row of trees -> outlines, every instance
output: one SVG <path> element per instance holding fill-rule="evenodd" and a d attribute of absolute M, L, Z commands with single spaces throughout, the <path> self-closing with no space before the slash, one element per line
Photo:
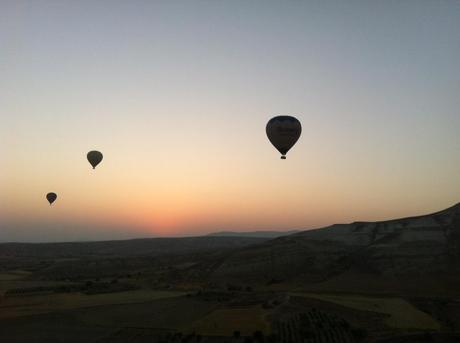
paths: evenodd
<path fill-rule="evenodd" d="M 281 343 L 349 343 L 358 342 L 365 338 L 366 334 L 365 330 L 352 328 L 350 324 L 343 319 L 314 309 L 306 313 L 298 313 L 290 316 L 278 322 L 277 329 Z"/>

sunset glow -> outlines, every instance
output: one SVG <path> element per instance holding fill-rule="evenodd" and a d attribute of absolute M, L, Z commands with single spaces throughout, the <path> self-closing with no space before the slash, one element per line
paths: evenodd
<path fill-rule="evenodd" d="M 107 9 L 103 2 L 74 2 L 69 7 L 57 2 L 8 1 L 0 3 L 0 43 L 2 48 L 0 90 L 1 141 L 0 198 L 0 241 L 43 241 L 109 239 L 158 236 L 198 235 L 223 230 L 280 230 L 316 228 L 339 222 L 387 219 L 437 211 L 460 201 L 460 114 L 460 67 L 460 10 L 457 2 L 442 6 L 423 1 L 416 12 L 402 1 L 380 10 L 367 2 L 347 7 L 294 2 L 284 6 L 276 2 L 262 8 L 250 2 L 122 2 Z M 302 122 L 303 134 L 284 162 L 265 137 L 265 125 L 270 118 L 278 114 L 294 115 Z M 93 171 L 86 160 L 86 152 L 95 149 L 104 152 L 104 161 Z M 48 205 L 44 196 L 51 190 L 59 195 L 52 207 Z"/>

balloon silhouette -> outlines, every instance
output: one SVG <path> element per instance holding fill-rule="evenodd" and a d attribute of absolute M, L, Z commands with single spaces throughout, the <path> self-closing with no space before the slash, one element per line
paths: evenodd
<path fill-rule="evenodd" d="M 87 153 L 87 158 L 90 164 L 92 165 L 93 169 L 102 161 L 103 157 L 102 153 L 98 151 L 91 151 Z"/>
<path fill-rule="evenodd" d="M 51 206 L 52 204 L 57 198 L 57 194 L 53 192 L 51 192 L 46 195 L 46 198 L 50 204 Z"/>
<path fill-rule="evenodd" d="M 302 129 L 301 124 L 297 119 L 291 116 L 276 116 L 270 120 L 267 124 L 266 128 L 266 132 L 269 140 L 282 155 L 280 159 L 286 159 L 286 155 L 288 151 L 292 148 L 299 138 L 301 134 Z"/>

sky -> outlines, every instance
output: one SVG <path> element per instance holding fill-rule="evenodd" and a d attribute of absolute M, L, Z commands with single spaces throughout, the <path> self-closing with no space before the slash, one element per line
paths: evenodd
<path fill-rule="evenodd" d="M 42 1 L 0 0 L 0 241 L 23 241 L 30 242 L 197 235 L 224 230 L 240 231 L 306 229 L 359 220 L 373 221 L 435 212 L 460 202 L 460 1 L 191 1 Z M 267 121 L 275 115 L 292 115 L 302 121 L 302 136 L 283 161 L 264 133 Z M 94 171 L 86 160 L 86 152 L 100 149 L 105 159 Z M 44 196 L 51 191 L 58 193 L 58 200 L 50 207 Z"/>

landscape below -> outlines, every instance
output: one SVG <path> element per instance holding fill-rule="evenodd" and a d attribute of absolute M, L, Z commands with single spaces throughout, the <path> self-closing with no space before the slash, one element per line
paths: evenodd
<path fill-rule="evenodd" d="M 0 342 L 197 342 L 284 342 L 454 342 L 460 340 L 460 204 L 440 212 L 423 216 L 378 222 L 358 222 L 284 234 L 254 233 L 242 235 L 226 232 L 200 237 L 140 239 L 121 241 L 29 244 L 23 243 L 0 243 Z"/>

